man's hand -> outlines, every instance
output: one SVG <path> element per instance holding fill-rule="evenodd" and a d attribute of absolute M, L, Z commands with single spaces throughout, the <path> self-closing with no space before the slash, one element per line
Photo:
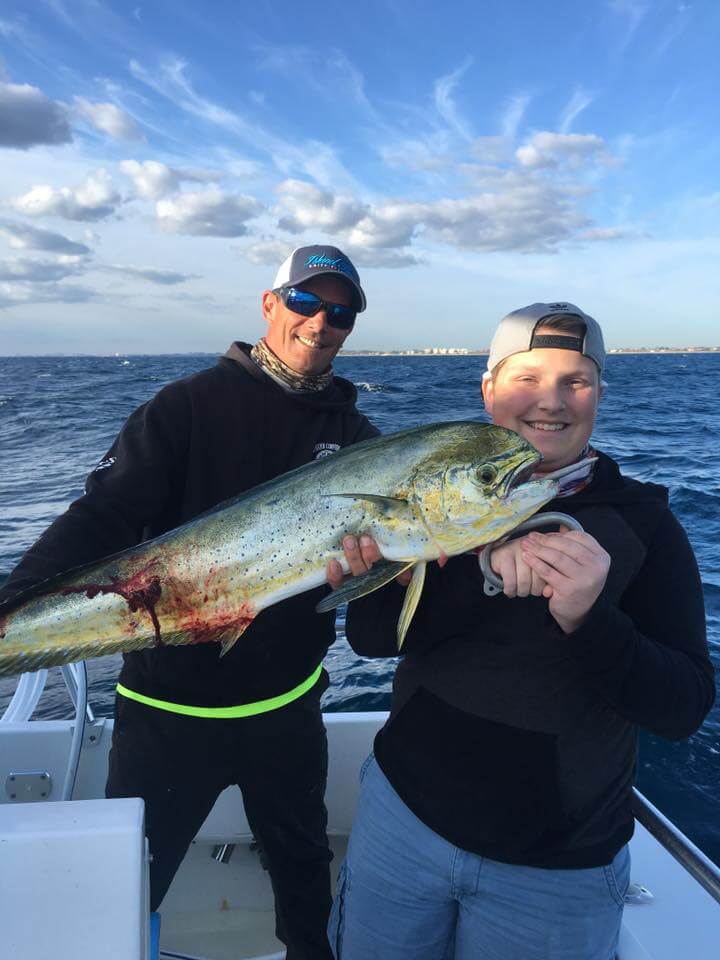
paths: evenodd
<path fill-rule="evenodd" d="M 600 594 L 606 582 L 611 560 L 610 556 L 591 535 L 561 527 L 560 532 L 545 534 L 533 532 L 522 540 L 523 557 L 533 572 L 547 582 L 542 594 L 549 599 L 549 611 L 565 634 L 570 634 L 580 626 Z"/>
<path fill-rule="evenodd" d="M 490 556 L 490 563 L 492 570 L 503 580 L 503 591 L 506 596 L 511 597 L 543 596 L 547 583 L 528 563 L 525 558 L 520 539 L 516 539 L 493 549 Z"/>
<path fill-rule="evenodd" d="M 360 575 L 368 571 L 377 560 L 381 559 L 381 554 L 375 542 L 370 536 L 364 534 L 358 538 L 354 536 L 346 536 L 343 540 L 343 551 L 349 566 L 349 573 L 354 576 Z M 332 588 L 336 589 L 343 584 L 344 576 L 343 570 L 339 561 L 333 559 L 328 562 L 326 569 L 327 581 Z"/>
<path fill-rule="evenodd" d="M 363 534 L 358 538 L 354 536 L 346 536 L 343 541 L 343 551 L 349 566 L 349 574 L 355 576 L 360 575 L 368 571 L 382 556 L 374 539 L 367 534 Z M 343 584 L 344 579 L 343 568 L 338 560 L 329 560 L 326 569 L 327 582 L 334 590 Z M 409 582 L 412 574 L 409 569 L 395 579 L 405 587 Z"/>

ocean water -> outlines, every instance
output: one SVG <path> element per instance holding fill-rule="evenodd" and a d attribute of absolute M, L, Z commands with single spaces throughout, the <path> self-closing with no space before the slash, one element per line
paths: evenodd
<path fill-rule="evenodd" d="M 82 491 L 85 477 L 103 455 L 128 414 L 169 381 L 206 367 L 215 359 L 205 355 L 0 358 L 0 583 L 43 529 Z M 688 532 L 700 566 L 706 601 L 709 641 L 714 662 L 720 668 L 720 420 L 717 398 L 720 394 L 720 354 L 677 354 L 673 355 L 614 355 L 609 358 L 606 378 L 610 386 L 602 403 L 593 443 L 616 458 L 625 472 L 639 479 L 664 483 L 670 490 L 672 507 Z M 426 422 L 453 419 L 484 419 L 479 391 L 482 357 L 355 357 L 338 357 L 335 368 L 358 385 L 360 407 L 384 433 Z M 714 860 L 720 864 L 720 703 L 695 735 L 682 743 L 669 743 L 650 735 L 642 734 L 638 787 Z M 338 618 L 338 639 L 326 661 L 332 680 L 323 705 L 329 711 L 387 710 L 395 661 L 365 661 L 354 654 L 344 639 L 342 614 Z M 110 716 L 119 658 L 108 657 L 88 662 L 92 705 L 97 716 Z M 60 671 L 53 670 L 35 717 L 60 718 L 73 715 Z M 0 715 L 10 701 L 16 681 L 0 679 Z"/>

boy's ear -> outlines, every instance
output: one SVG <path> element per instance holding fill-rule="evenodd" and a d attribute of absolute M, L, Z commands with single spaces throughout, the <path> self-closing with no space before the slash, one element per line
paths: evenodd
<path fill-rule="evenodd" d="M 491 377 L 487 376 L 482 378 L 481 388 L 484 404 L 487 412 L 492 416 L 492 410 L 494 398 L 494 384 Z"/>

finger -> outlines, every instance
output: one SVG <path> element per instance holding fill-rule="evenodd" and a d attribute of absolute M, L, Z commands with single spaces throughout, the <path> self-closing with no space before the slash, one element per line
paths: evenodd
<path fill-rule="evenodd" d="M 596 562 L 596 557 L 580 545 L 558 537 L 553 540 L 545 539 L 539 540 L 530 535 L 523 543 L 523 555 L 528 550 L 543 558 L 558 569 L 569 573 L 574 567 L 586 567 Z"/>
<path fill-rule="evenodd" d="M 400 585 L 405 587 L 409 584 L 412 577 L 412 568 L 407 570 L 400 574 L 396 578 L 396 582 Z"/>
<path fill-rule="evenodd" d="M 561 588 L 568 583 L 570 579 L 565 575 L 542 559 L 528 552 L 525 556 L 526 561 L 538 576 L 542 578 L 548 585 L 554 588 Z"/>
<path fill-rule="evenodd" d="M 584 551 L 593 556 L 603 555 L 607 552 L 592 536 L 583 531 L 567 530 L 567 532 L 543 534 L 532 533 L 528 535 L 529 540 L 539 536 L 555 546 L 561 547 L 569 551 L 573 551 L 578 556 L 580 552 Z"/>
<path fill-rule="evenodd" d="M 382 555 L 379 548 L 373 538 L 366 534 L 362 534 L 359 540 L 360 551 L 364 563 L 368 569 L 376 562 L 381 559 Z"/>
<path fill-rule="evenodd" d="M 532 586 L 533 570 L 524 561 L 522 556 L 518 556 L 516 562 L 517 595 L 521 597 L 526 597 L 531 594 Z"/>
<path fill-rule="evenodd" d="M 543 596 L 546 585 L 545 581 L 533 570 L 531 573 L 531 595 L 538 597 Z"/>
<path fill-rule="evenodd" d="M 337 589 L 342 583 L 344 579 L 344 575 L 342 567 L 339 561 L 332 559 L 327 563 L 326 570 L 326 578 L 328 583 L 332 589 Z"/>
<path fill-rule="evenodd" d="M 357 538 L 351 535 L 349 535 L 343 538 L 343 549 L 351 574 L 358 575 L 365 573 L 368 569 L 363 559 L 359 544 Z"/>
<path fill-rule="evenodd" d="M 495 571 L 502 581 L 503 585 L 503 592 L 507 597 L 512 598 L 517 597 L 517 580 L 515 559 L 511 555 L 503 554 L 498 560 L 497 568 Z"/>

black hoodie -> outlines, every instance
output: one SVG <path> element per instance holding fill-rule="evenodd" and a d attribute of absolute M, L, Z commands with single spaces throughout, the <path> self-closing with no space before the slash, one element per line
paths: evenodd
<path fill-rule="evenodd" d="M 288 391 L 262 372 L 249 356 L 249 345 L 234 343 L 217 365 L 170 384 L 132 414 L 107 454 L 87 479 L 86 492 L 59 517 L 25 555 L 0 592 L 0 602 L 58 573 L 96 560 L 168 531 L 227 499 L 294 468 L 379 433 L 356 408 L 356 387 L 338 376 L 325 391 L 301 393 Z M 321 587 L 263 610 L 231 651 L 219 661 L 219 644 L 210 643 L 187 647 L 155 648 L 125 655 L 120 681 L 134 692 L 171 702 L 202 706 L 232 706 L 284 694 L 310 676 L 334 639 L 334 615 L 317 615 L 313 608 L 327 588 Z"/>
<path fill-rule="evenodd" d="M 632 834 L 631 789 L 635 774 L 638 726 L 671 739 L 686 737 L 700 726 L 714 700 L 714 672 L 707 652 L 702 591 L 696 563 L 686 535 L 668 507 L 665 488 L 624 478 L 612 459 L 601 453 L 592 483 L 586 489 L 544 507 L 574 515 L 612 556 L 607 584 L 581 628 L 565 636 L 549 613 L 547 599 L 485 597 L 476 556 L 455 557 L 443 569 L 431 564 L 420 604 L 407 637 L 395 680 L 391 715 L 374 745 L 379 764 L 402 799 L 421 820 L 457 846 L 500 861 L 550 868 L 577 868 L 607 865 Z M 405 590 L 395 584 L 349 605 L 346 634 L 356 652 L 370 657 L 395 654 L 395 629 Z"/>

